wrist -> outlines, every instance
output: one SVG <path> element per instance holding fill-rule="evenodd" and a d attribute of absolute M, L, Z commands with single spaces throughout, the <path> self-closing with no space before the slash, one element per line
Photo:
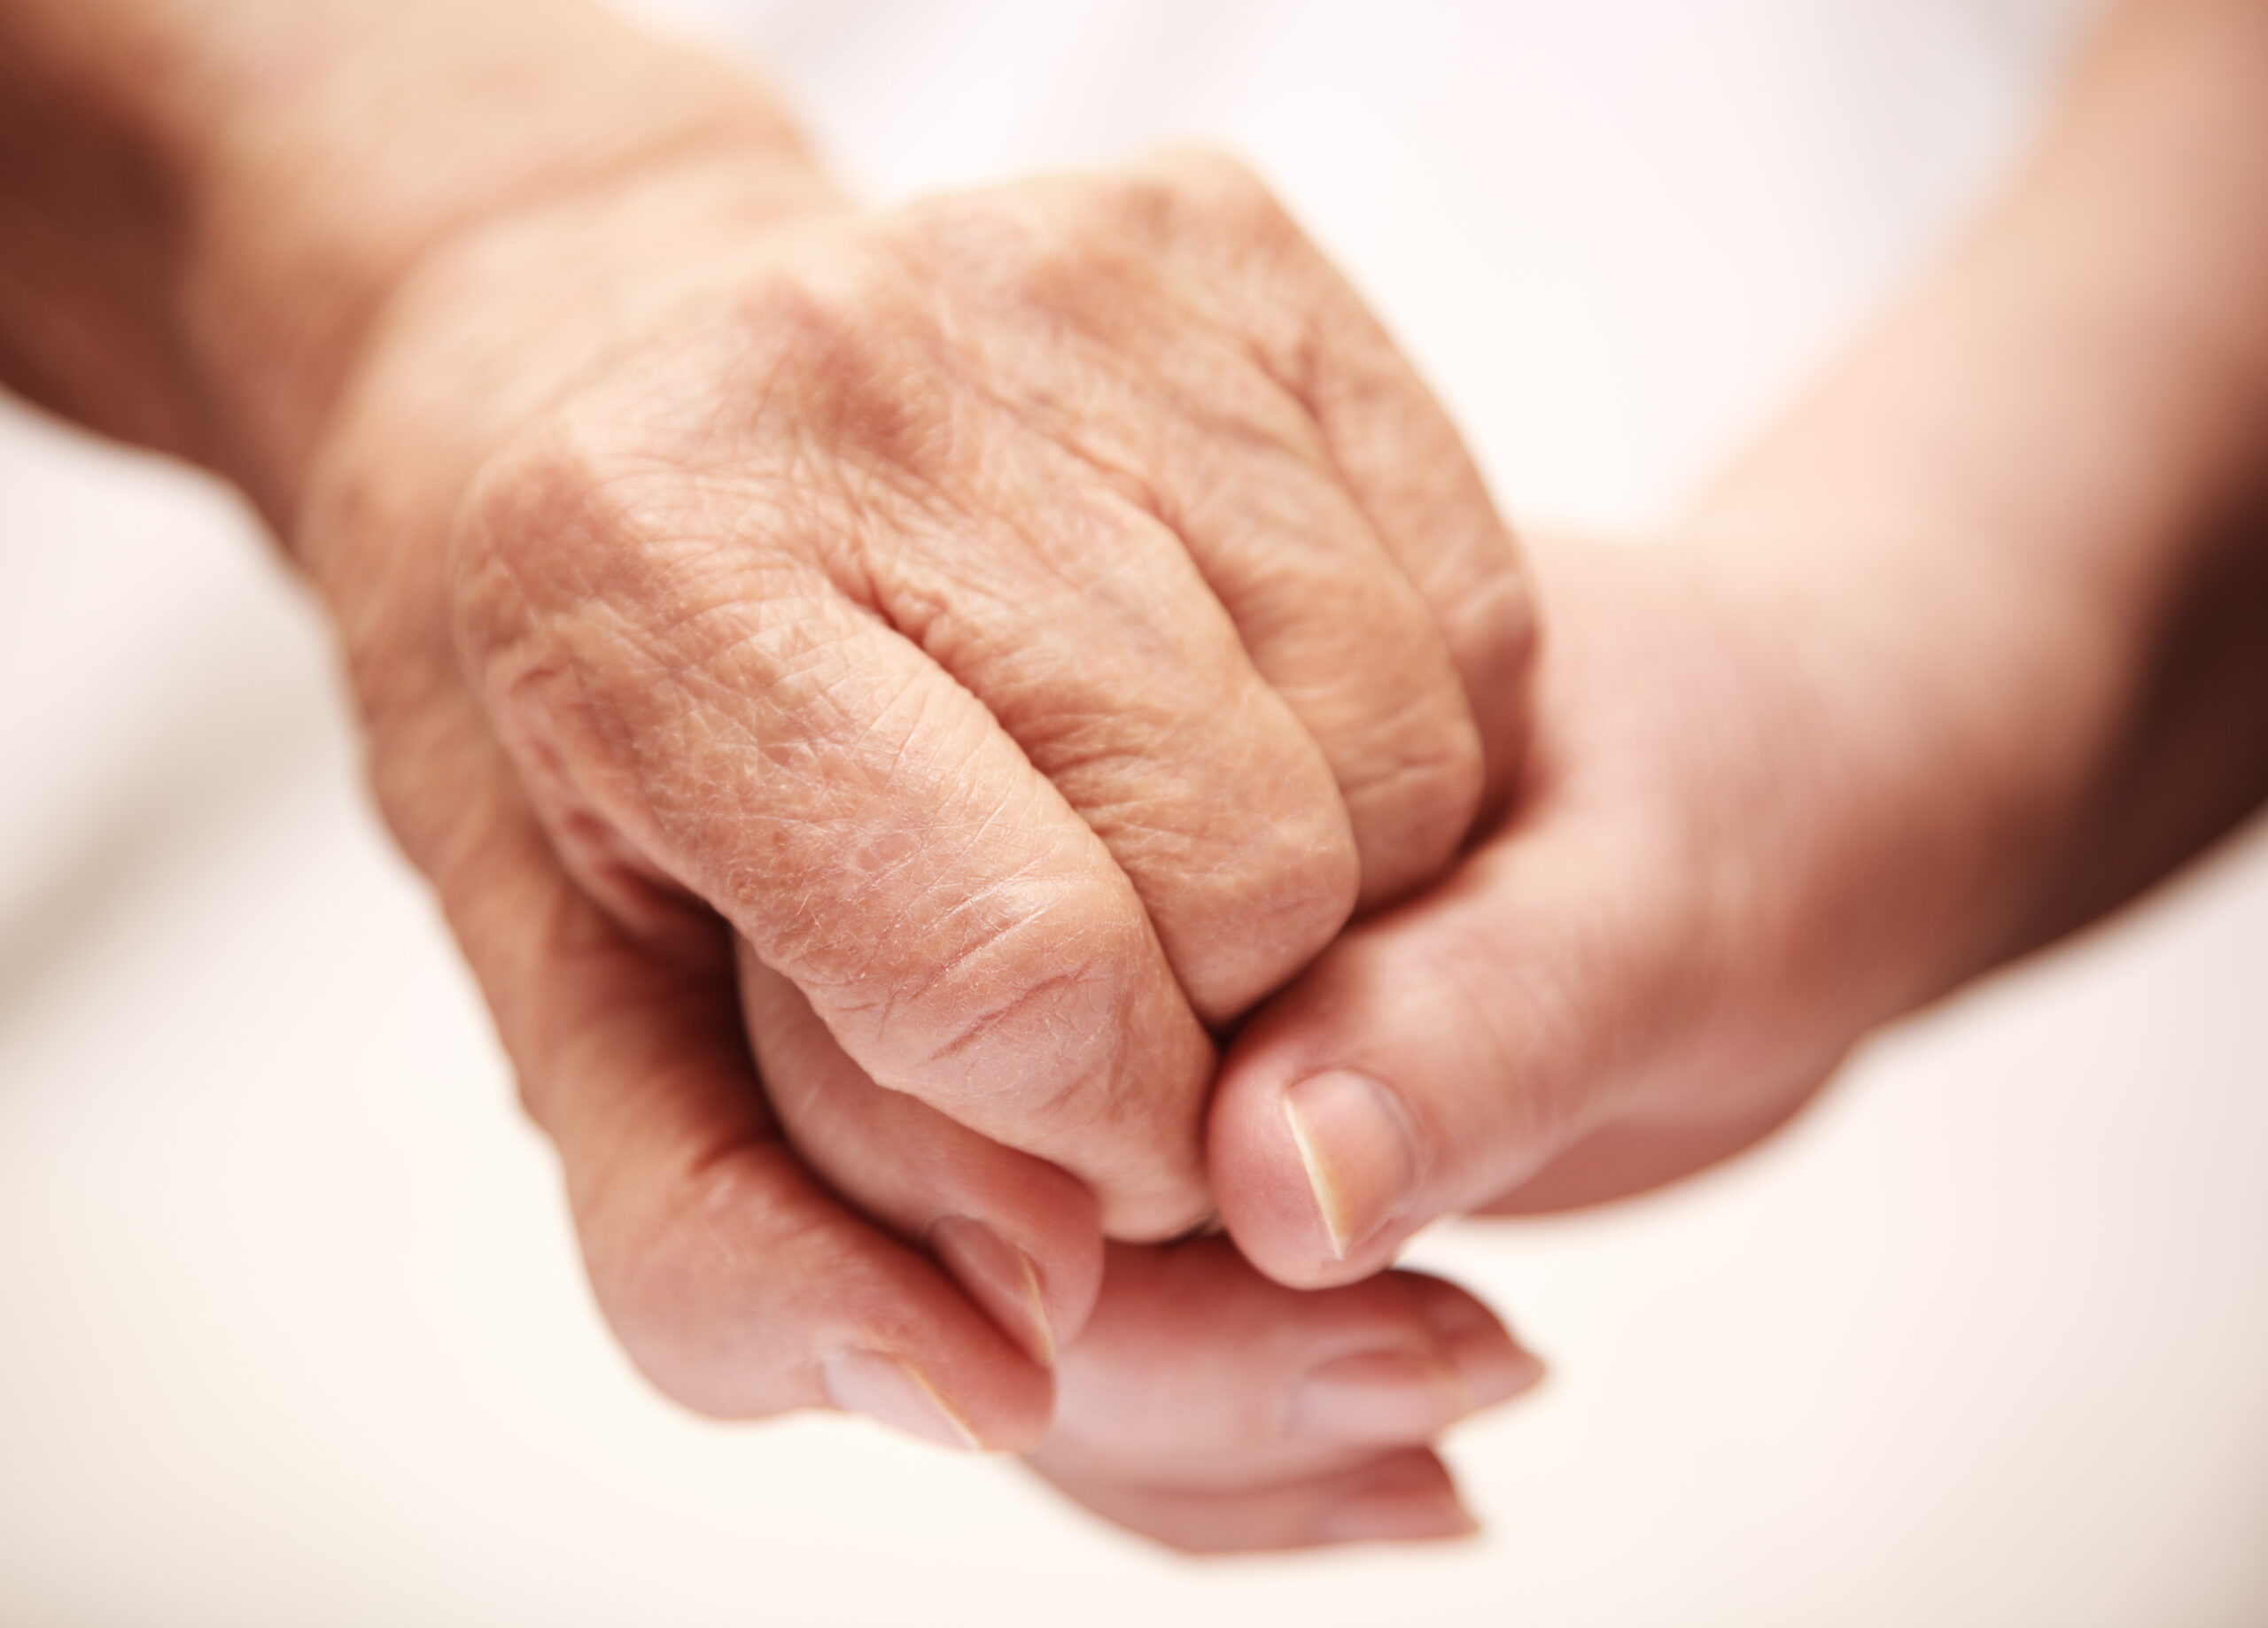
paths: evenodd
<path fill-rule="evenodd" d="M 1774 949 L 1752 960 L 1771 998 L 1751 1004 L 1779 1025 L 1798 1008 L 1846 1039 L 1929 1002 L 2021 950 L 2078 837 L 2089 789 L 2120 727 L 2142 650 L 2131 617 L 2069 579 L 2013 562 L 1997 535 L 1958 524 L 1952 506 L 1888 505 L 1861 491 L 1819 504 L 1820 492 L 1755 487 L 1736 506 L 1712 507 L 1680 539 L 1706 595 L 1760 678 L 1751 689 L 1777 705 L 1749 732 L 1768 735 L 1759 800 L 1785 811 L 1750 849 L 1770 880 L 1759 887 L 1758 942 Z"/>
<path fill-rule="evenodd" d="M 1879 808 L 1877 843 L 1906 912 L 1937 912 L 1935 961 L 1910 998 L 1919 999 L 2073 924 L 2218 826 L 2241 791 L 2194 774 L 2181 786 L 2140 784 L 2135 733 L 2201 662 L 2195 607 L 2256 533 L 2268 400 L 2268 234 L 2262 212 L 2268 16 L 2254 6 L 2132 6 L 2106 35 L 2022 184 L 1839 371 L 1708 495 L 1693 523 L 1782 621 L 1868 767 L 1852 779 Z M 2101 870 L 2123 824 L 2140 848 Z"/>
<path fill-rule="evenodd" d="M 330 407 L 397 290 L 455 239 L 580 193 L 620 185 L 641 170 L 712 161 L 732 166 L 747 190 L 791 211 L 827 188 L 782 114 L 759 88 L 725 66 L 638 34 L 595 10 L 517 3 L 481 8 L 392 6 L 384 23 L 317 28 L 293 50 L 279 47 L 240 70 L 249 89 L 242 114 L 214 121 L 214 153 L 183 303 L 190 349 L 203 359 L 234 438 L 229 469 L 288 537 Z"/>
<path fill-rule="evenodd" d="M 61 216 L 66 248 L 43 273 L 80 329 L 127 335 L 103 352 L 79 344 L 12 368 L 39 397 L 98 428 L 193 458 L 238 483 L 281 533 L 292 534 L 311 460 L 338 394 L 397 289 L 444 245 L 496 220 L 657 167 L 729 157 L 745 194 L 769 191 L 784 211 L 826 195 L 826 185 L 776 104 L 740 72 L 642 35 L 579 0 L 239 0 L 227 6 L 179 4 L 178 0 L 107 0 L 99 7 L 33 2 L 0 33 L 0 54 L 19 53 L 48 105 L 6 121 L 70 157 L 90 148 L 125 178 L 85 205 L 37 165 L 5 178 L 35 216 Z"/>

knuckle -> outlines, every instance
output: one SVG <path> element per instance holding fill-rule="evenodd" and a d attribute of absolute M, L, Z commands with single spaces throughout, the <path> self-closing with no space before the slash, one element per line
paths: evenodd
<path fill-rule="evenodd" d="M 926 260 L 1012 275 L 1017 291 L 1057 295 L 1045 308 L 1076 308 L 1082 298 L 1091 304 L 1096 285 L 1154 280 L 1159 252 L 1191 249 L 1216 259 L 1223 251 L 1303 243 L 1304 236 L 1268 185 L 1243 161 L 1215 148 L 1186 146 L 1169 149 L 1127 167 L 1083 176 L 1044 179 L 916 206 L 905 213 Z"/>
<path fill-rule="evenodd" d="M 450 569 L 459 648 L 478 671 L 499 653 L 520 646 L 560 612 L 606 591 L 636 551 L 620 485 L 621 461 L 588 426 L 572 417 L 556 415 L 515 438 L 476 471 L 452 526 Z"/>
<path fill-rule="evenodd" d="M 927 489 L 936 485 L 956 454 L 948 339 L 928 301 L 944 259 L 917 239 L 931 235 L 901 222 L 830 262 L 827 273 L 778 278 L 768 284 L 745 322 L 762 339 L 769 376 L 756 407 L 765 427 L 783 446 L 822 453 L 827 462 L 847 475 L 880 479 L 889 487 Z M 807 459 L 789 475 L 808 479 L 816 466 Z"/>
<path fill-rule="evenodd" d="M 623 577 L 635 569 L 635 539 L 610 491 L 608 466 L 569 430 L 548 424 L 495 454 L 477 474 L 456 518 L 451 546 L 451 608 L 458 661 L 508 748 L 522 761 L 533 752 L 538 771 L 554 767 L 561 733 L 587 686 L 592 653 L 586 635 L 595 603 L 625 593 Z"/>
<path fill-rule="evenodd" d="M 1243 159 L 1218 147 L 1190 143 L 1162 154 L 1155 168 L 1161 182 L 1184 207 L 1196 209 L 1217 223 L 1239 225 L 1248 229 L 1297 232 L 1287 213 L 1266 182 Z"/>
<path fill-rule="evenodd" d="M 1427 694 L 1379 726 L 1375 756 L 1351 773 L 1342 789 L 1363 851 L 1361 903 L 1371 909 L 1432 878 L 1449 863 L 1475 823 L 1487 787 L 1488 768 L 1480 731 L 1460 701 Z"/>
<path fill-rule="evenodd" d="M 1225 1023 L 1285 980 L 1335 934 L 1355 908 L 1363 871 L 1348 810 L 1323 754 L 1286 719 L 1271 727 L 1161 731 L 1154 741 L 1119 735 L 1111 747 L 1068 764 L 1058 755 L 1048 771 L 1107 847 L 1146 906 L 1164 952 L 1196 1012 L 1208 1023 Z"/>
<path fill-rule="evenodd" d="M 852 1003 L 835 991 L 829 1017 L 848 1018 L 862 1031 L 863 1045 L 853 1049 L 882 1083 L 916 1091 L 980 1129 L 1054 1122 L 1096 1111 L 1092 1088 L 1113 1074 L 1114 1062 L 1139 1013 L 1147 941 L 1138 919 L 1083 879 L 1014 878 L 936 904 L 936 926 L 900 923 L 896 965 L 882 972 L 881 990 L 861 989 Z M 925 941 L 934 947 L 929 954 L 903 952 Z"/>
<path fill-rule="evenodd" d="M 815 1009 L 876 1082 L 916 1097 L 975 1131 L 1060 1165 L 1097 1189 L 1111 1228 L 1184 1226 L 1199 1213 L 1197 1122 L 1211 1049 L 1166 972 L 1147 922 L 1125 888 L 1085 880 L 1015 880 L 965 895 L 941 931 L 904 919 L 889 930 L 889 962 L 850 982 L 819 988 L 798 976 Z"/>
<path fill-rule="evenodd" d="M 714 1263 L 695 1217 L 712 1205 L 691 1195 L 663 1213 L 635 1213 L 610 1192 L 596 1198 L 579 1217 L 589 1276 L 602 1310 L 633 1362 L 662 1392 L 695 1411 L 716 1418 L 739 1412 L 740 1398 L 721 1393 L 716 1384 L 712 1355 L 720 1331 L 686 1314 L 713 1291 Z"/>
<path fill-rule="evenodd" d="M 1361 882 L 1360 854 L 1343 807 L 1334 799 L 1309 809 L 1303 816 L 1274 821 L 1254 857 L 1255 863 L 1245 902 L 1256 943 L 1274 948 L 1270 988 L 1281 982 L 1335 936 L 1355 907 Z"/>
<path fill-rule="evenodd" d="M 1166 230 L 1161 209 L 1145 202 L 1138 186 L 1114 178 L 1048 178 L 916 205 L 907 211 L 893 234 L 900 264 L 955 312 L 963 345 L 940 348 L 940 375 L 975 364 L 988 370 L 976 393 L 990 393 L 1007 384 L 1013 396 L 1061 376 L 1070 357 L 1060 339 L 1071 334 L 1111 344 L 1140 333 L 1161 277 L 1156 256 Z"/>
<path fill-rule="evenodd" d="M 1355 909 L 1362 884 L 1362 858 L 1343 800 L 1327 785 L 1317 795 L 1250 819 L 1231 844 L 1223 844 L 1183 873 L 1192 878 L 1169 947 L 1201 1017 L 1216 1025 L 1231 1019 L 1284 983 L 1334 938 Z"/>
<path fill-rule="evenodd" d="M 483 466 L 459 513 L 453 538 L 451 609 L 458 663 L 514 753 L 600 748 L 599 756 L 642 763 L 686 708 L 685 688 L 746 637 L 745 605 L 765 568 L 701 524 L 699 478 L 665 456 L 627 441 L 596 412 L 555 419 L 529 432 Z"/>

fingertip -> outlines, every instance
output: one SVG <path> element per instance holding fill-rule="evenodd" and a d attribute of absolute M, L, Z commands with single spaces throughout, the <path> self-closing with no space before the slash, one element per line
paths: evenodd
<path fill-rule="evenodd" d="M 1322 1286 L 1343 1263 L 1324 1210 L 1317 1202 L 1304 1159 L 1282 1108 L 1281 1095 L 1245 1074 L 1223 1074 L 1209 1113 L 1208 1159 L 1222 1225 L 1244 1256 L 1266 1276 L 1294 1288 Z"/>
<path fill-rule="evenodd" d="M 1365 1072 L 1326 1068 L 1292 1083 L 1282 1092 L 1281 1112 L 1332 1257 L 1340 1261 L 1364 1249 L 1394 1213 L 1413 1198 L 1418 1174 L 1417 1151 L 1406 1110 L 1390 1087 Z"/>
<path fill-rule="evenodd" d="M 1228 1229 L 1255 1266 L 1295 1288 L 1350 1283 L 1390 1263 L 1402 1243 L 1431 1220 L 1487 1201 L 1542 1165 L 1610 1100 L 1595 1081 L 1596 1040 L 1577 1028 L 1559 981 L 1570 975 L 1558 965 L 1538 969 L 1524 919 L 1504 895 L 1503 849 L 1492 847 L 1434 892 L 1344 934 L 1296 982 L 1252 1015 L 1221 1067 L 1208 1117 L 1208 1167 Z"/>
<path fill-rule="evenodd" d="M 1535 1389 L 1549 1377 L 1550 1368 L 1542 1359 L 1499 1333 L 1494 1336 L 1469 1335 L 1444 1341 L 1444 1351 L 1475 1411 L 1500 1405 Z"/>
<path fill-rule="evenodd" d="M 1184 1237 L 1215 1221 L 1217 1210 L 1201 1164 L 1187 1181 L 1177 1180 L 1141 1189 L 1115 1189 L 1098 1196 L 1100 1236 L 1118 1243 L 1158 1244 Z"/>
<path fill-rule="evenodd" d="M 1388 1455 L 1373 1464 L 1315 1512 L 1311 1539 L 1318 1546 L 1364 1542 L 1441 1541 L 1472 1538 L 1481 1531 L 1480 1524 L 1464 1503 L 1445 1465 L 1431 1450 L 1414 1449 Z"/>
<path fill-rule="evenodd" d="M 1394 1450 L 1344 1466 L 1269 1485 L 1227 1490 L 1149 1485 L 1104 1476 L 1076 1476 L 1043 1461 L 1034 1467 L 1060 1489 L 1102 1517 L 1182 1554 L 1199 1556 L 1303 1550 L 1365 1542 L 1433 1542 L 1470 1538 L 1481 1530 L 1437 1455 L 1423 1447 Z"/>
<path fill-rule="evenodd" d="M 913 1438 L 957 1451 L 981 1452 L 985 1445 L 975 1429 L 947 1404 L 935 1385 L 911 1362 L 876 1351 L 855 1348 L 835 1353 L 819 1363 L 820 1387 L 828 1402 L 837 1410 L 862 1415 Z"/>
<path fill-rule="evenodd" d="M 1446 1363 L 1452 1368 L 1473 1411 L 1495 1406 L 1533 1390 L 1549 1376 L 1549 1368 L 1543 1360 L 1526 1348 L 1488 1306 L 1455 1283 L 1420 1273 L 1405 1273 L 1402 1277 Z"/>

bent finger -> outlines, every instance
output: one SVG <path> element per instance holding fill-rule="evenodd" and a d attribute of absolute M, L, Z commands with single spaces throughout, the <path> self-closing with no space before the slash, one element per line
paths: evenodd
<path fill-rule="evenodd" d="M 1529 571 L 1453 421 L 1361 295 L 1256 178 L 1235 161 L 1213 153 L 1184 150 L 1156 154 L 1134 169 L 1161 176 L 1219 226 L 1181 239 L 1210 265 L 1207 285 L 1219 291 L 1276 376 L 1301 401 L 1322 434 L 1328 458 L 1428 614 L 1459 678 L 1482 755 L 1481 818 L 1486 822 L 1507 804 L 1522 760 L 1538 622 Z M 1221 260 L 1223 245 L 1233 246 L 1234 260 Z"/>
<path fill-rule="evenodd" d="M 804 1163 L 862 1213 L 927 1249 L 1035 1362 L 1048 1367 L 1084 1327 L 1100 1286 L 1105 1253 L 1095 1201 L 1083 1185 L 1053 1166 L 980 1136 L 911 1097 L 877 1087 L 842 1050 L 792 983 L 758 962 L 742 942 L 738 955 L 742 1009 L 771 1105 Z"/>
<path fill-rule="evenodd" d="M 1435 1218 L 1482 1205 L 1534 1174 L 1640 1089 L 1635 1065 L 1690 1015 L 1701 985 L 1689 975 L 1688 919 L 1666 902 L 1674 888 L 1634 875 L 1614 840 L 1581 829 L 1580 819 L 1531 841 L 1497 840 L 1431 894 L 1350 932 L 1248 1025 L 1224 1064 L 1210 1120 L 1210 1159 L 1224 1223 L 1247 1256 L 1269 1275 L 1301 1287 L 1351 1282 L 1379 1269 L 1412 1232 Z"/>
<path fill-rule="evenodd" d="M 1197 563 L 1233 622 L 1254 664 L 1317 744 L 1344 803 L 1362 868 L 1357 910 L 1372 910 L 1441 872 L 1464 840 L 1485 795 L 1485 752 L 1458 671 L 1431 610 L 1343 485 L 1300 405 L 1253 380 L 1238 380 L 1226 364 L 1200 382 L 1212 392 L 1250 399 L 1184 407 L 1203 430 L 1169 463 L 1161 492 Z M 1215 414 L 1233 421 L 1237 433 L 1218 432 Z"/>
<path fill-rule="evenodd" d="M 1527 1390 L 1543 1370 L 1476 1299 L 1443 1280 L 1399 1271 L 1324 1293 L 1294 1292 L 1260 1276 L 1221 1238 L 1163 1246 L 1112 1246 L 1103 1293 L 1087 1330 L 1060 1362 L 1057 1421 L 1031 1461 L 1039 1473 L 1099 1513 L 1177 1547 L 1206 1552 L 1456 1535 L 1473 1528 L 1426 1443 L 1463 1417 Z"/>
<path fill-rule="evenodd" d="M 1154 1486 L 1043 1469 L 1039 1472 L 1062 1492 L 1105 1519 L 1175 1550 L 1193 1554 L 1267 1553 L 1359 1542 L 1435 1541 L 1473 1535 L 1480 1531 L 1438 1455 L 1427 1448 L 1393 1449 L 1333 1470 L 1276 1485 L 1223 1492 Z"/>
<path fill-rule="evenodd" d="M 1534 1384 L 1543 1370 L 1480 1302 L 1456 1286 L 1418 1273 L 1395 1272 L 1321 1293 L 1300 1293 L 1261 1276 L 1222 1238 L 1159 1246 L 1111 1245 L 1102 1294 L 1085 1331 L 1058 1362 L 1058 1416 L 1034 1461 L 1046 1474 L 1189 1492 L 1234 1492 L 1337 1471 L 1390 1447 L 1423 1443 L 1473 1411 L 1502 1402 Z"/>
<path fill-rule="evenodd" d="M 1525 755 L 1539 626 L 1531 578 L 1513 533 L 1500 515 L 1457 430 L 1407 358 L 1339 273 L 1323 263 L 1325 344 L 1317 350 L 1308 396 L 1337 469 L 1425 608 L 1458 677 L 1476 733 L 1482 764 L 1476 822 L 1486 826 L 1509 806 Z"/>
<path fill-rule="evenodd" d="M 1197 1136 L 1213 1056 L 1134 888 L 1111 854 L 976 696 L 811 565 L 773 559 L 704 530 L 708 495 L 680 469 L 624 476 L 586 448 L 537 446 L 517 468 L 494 469 L 464 542 L 466 644 L 480 663 L 487 700 L 579 877 L 634 919 L 640 891 L 679 887 L 708 902 L 803 992 L 844 1048 L 880 1085 L 913 1094 L 975 1129 L 1061 1165 L 1095 1189 L 1114 1233 L 1153 1237 L 1184 1229 L 1208 1212 Z"/>
<path fill-rule="evenodd" d="M 635 1361 L 663 1392 L 703 1414 L 742 1419 L 814 1406 L 857 1410 L 943 1445 L 1015 1450 L 1037 1438 L 1050 1415 L 1052 1383 L 928 1260 L 850 1213 L 802 1168 L 773 1125 L 741 1038 L 722 934 L 682 932 L 664 946 L 634 943 L 562 873 L 467 698 L 451 720 L 428 730 L 419 764 L 450 769 L 452 806 L 473 811 L 415 838 L 494 1012 L 531 1114 L 557 1146 L 589 1275 L 603 1312 Z"/>

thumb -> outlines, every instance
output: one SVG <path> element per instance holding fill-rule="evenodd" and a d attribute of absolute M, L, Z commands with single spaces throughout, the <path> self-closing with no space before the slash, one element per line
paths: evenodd
<path fill-rule="evenodd" d="M 1611 550 L 1570 547 L 1536 555 L 1550 616 L 1518 813 L 1434 890 L 1348 931 L 1247 1022 L 1221 1068 L 1209 1115 L 1208 1172 L 1223 1223 L 1255 1268 L 1298 1288 L 1348 1283 L 1383 1268 L 1412 1231 L 1447 1213 L 1563 1208 L 1635 1192 L 1715 1162 L 1762 1136 L 1798 1109 L 1864 1030 L 1940 988 L 1948 907 L 1907 827 L 1914 822 L 1895 732 L 1852 702 L 1868 691 L 1815 657 L 1832 640 L 1793 640 L 1779 594 L 1732 593 L 1683 559 L 1643 562 Z"/>
<path fill-rule="evenodd" d="M 1355 1281 L 1388 1265 L 1401 1242 L 1436 1216 L 1480 1208 L 1528 1182 L 1633 1106 L 1651 1105 L 1665 1082 L 1654 1059 L 1674 1060 L 1680 1097 L 1693 1077 L 1686 1043 L 1702 1030 L 1712 992 L 1696 889 L 1641 857 L 1654 844 L 1596 816 L 1497 838 L 1434 892 L 1349 932 L 1249 1022 L 1223 1066 L 1211 1112 L 1208 1159 L 1223 1221 L 1244 1253 L 1265 1274 L 1301 1288 Z"/>

